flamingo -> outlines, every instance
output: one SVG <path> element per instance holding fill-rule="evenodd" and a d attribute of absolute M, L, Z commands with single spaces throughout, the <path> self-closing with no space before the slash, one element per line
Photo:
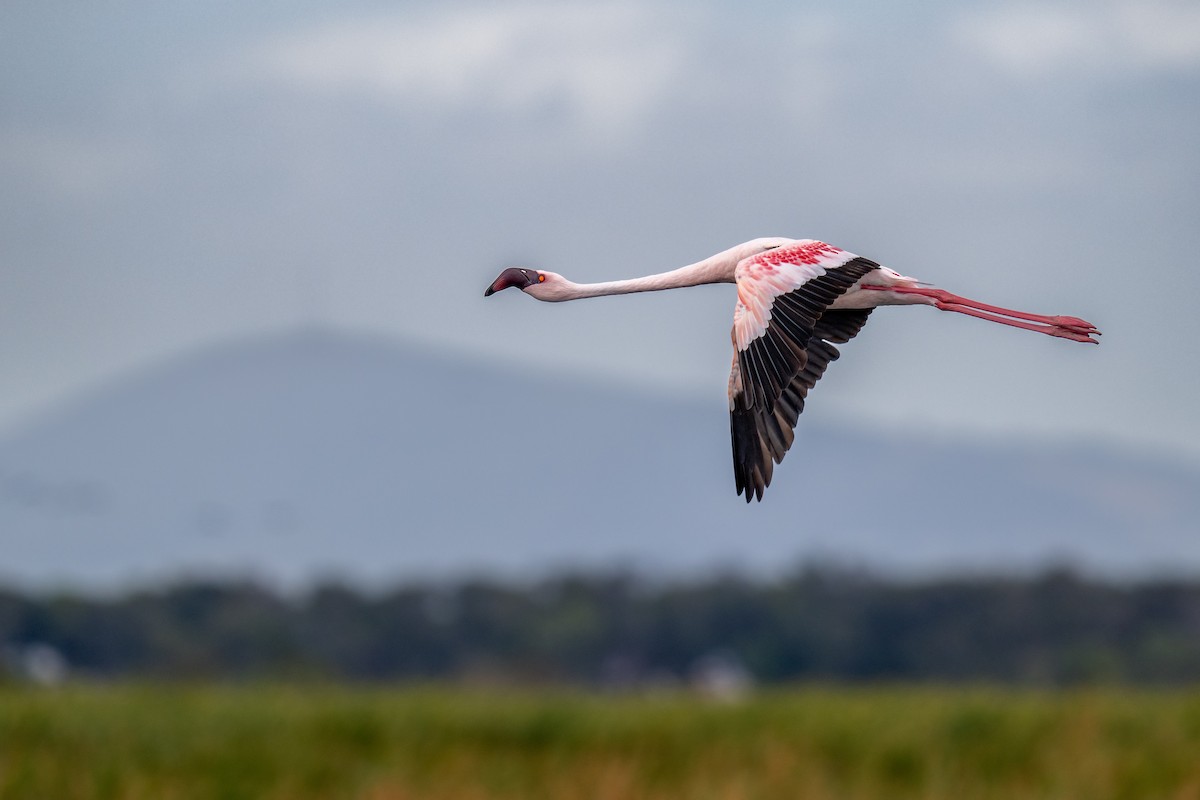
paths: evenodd
<path fill-rule="evenodd" d="M 1012 310 L 971 300 L 899 273 L 876 262 L 818 240 L 769 237 L 742 243 L 698 262 L 674 270 L 627 280 L 578 284 L 554 272 L 520 267 L 505 268 L 484 292 L 485 297 L 512 286 L 541 301 L 556 302 L 609 295 L 664 290 L 713 283 L 736 283 L 737 297 L 731 335 L 734 353 L 728 387 L 735 483 L 739 495 L 760 500 L 773 475 L 773 465 L 781 462 L 794 441 L 794 430 L 808 393 L 840 354 L 835 344 L 845 344 L 858 334 L 874 308 L 885 305 L 926 305 L 1072 341 L 1098 343 L 1099 329 L 1085 320 L 1067 316 L 1048 316 Z"/>

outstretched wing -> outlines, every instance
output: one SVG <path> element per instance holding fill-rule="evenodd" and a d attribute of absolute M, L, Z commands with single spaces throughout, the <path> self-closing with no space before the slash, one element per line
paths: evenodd
<path fill-rule="evenodd" d="M 793 431 L 808 392 L 840 353 L 832 343 L 845 343 L 861 330 L 871 309 L 828 309 L 833 302 L 862 277 L 880 266 L 876 263 L 818 241 L 804 240 L 742 261 L 737 268 L 738 301 L 732 334 L 735 352 L 729 387 L 731 426 L 735 479 L 739 494 L 760 499 L 772 476 L 773 463 L 780 463 L 795 438 Z"/>

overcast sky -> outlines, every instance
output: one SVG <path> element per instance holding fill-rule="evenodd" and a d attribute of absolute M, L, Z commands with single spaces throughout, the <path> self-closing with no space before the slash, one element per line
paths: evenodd
<path fill-rule="evenodd" d="M 1195 244 L 1200 224 L 1200 6 L 1193 0 L 896 4 L 862 0 L 835 4 L 566 2 L 496 4 L 171 2 L 61 3 L 9 1 L 0 8 L 0 434 L 79 390 L 204 343 L 310 323 L 381 332 L 436 348 L 570 372 L 588 372 L 652 390 L 702 394 L 721 404 L 728 370 L 733 291 L 726 286 L 550 306 L 508 292 L 484 302 L 481 291 L 502 267 L 518 263 L 556 270 L 580 281 L 627 277 L 681 265 L 756 236 L 818 237 L 973 298 L 1030 310 L 1083 316 L 1105 331 L 1101 347 L 1087 347 L 923 308 L 881 310 L 814 396 L 807 415 L 995 435 L 1053 435 L 1156 447 L 1200 457 L 1200 273 Z"/>

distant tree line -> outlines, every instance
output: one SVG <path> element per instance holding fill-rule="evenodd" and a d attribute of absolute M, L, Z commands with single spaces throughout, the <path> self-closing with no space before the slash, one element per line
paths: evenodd
<path fill-rule="evenodd" d="M 1179 683 L 1200 681 L 1200 581 L 1153 580 L 1129 584 L 1091 580 L 1060 570 L 1025 578 L 977 577 L 905 582 L 831 568 L 809 568 L 770 582 L 729 575 L 667 584 L 624 574 L 566 575 L 532 583 L 469 580 L 442 585 L 413 584 L 374 594 L 329 584 L 300 595 L 283 595 L 249 583 L 188 583 L 113 597 L 0 591 L 0 646 L 11 677 L 15 655 L 29 648 L 52 649 L 63 657 L 71 675 L 101 678 L 293 678 L 548 681 L 627 686 L 687 680 L 700 663 L 717 656 L 739 664 L 761 683 L 807 680 L 872 681 L 988 681 L 1040 685 L 1098 682 Z"/>

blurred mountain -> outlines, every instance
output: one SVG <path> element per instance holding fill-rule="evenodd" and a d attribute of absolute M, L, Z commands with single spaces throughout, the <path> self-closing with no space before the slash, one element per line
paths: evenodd
<path fill-rule="evenodd" d="M 306 330 L 198 351 L 102 388 L 0 441 L 0 578 L 32 586 L 63 583 L 100 587 L 200 574 L 244 574 L 292 585 L 330 576 L 369 582 L 483 571 L 530 576 L 557 567 L 628 566 L 655 574 L 726 568 L 769 571 L 791 566 L 802 557 L 840 560 L 908 574 L 956 569 L 1020 569 L 1058 561 L 1117 576 L 1200 567 L 1200 466 L 1100 447 L 984 442 L 828 428 L 804 419 L 797 442 L 762 504 L 747 505 L 733 493 L 725 400 L 690 402 L 407 348 L 394 342 L 323 330 Z"/>

